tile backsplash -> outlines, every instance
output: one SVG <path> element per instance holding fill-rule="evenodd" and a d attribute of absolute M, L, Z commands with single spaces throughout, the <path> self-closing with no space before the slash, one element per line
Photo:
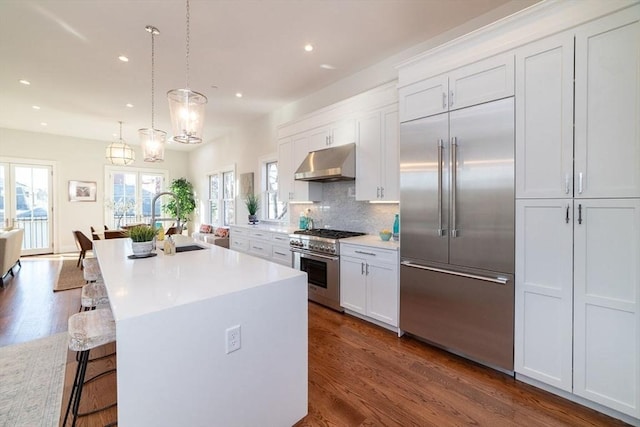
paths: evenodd
<path fill-rule="evenodd" d="M 342 181 L 323 184 L 323 201 L 310 204 L 289 204 L 289 211 L 290 225 L 298 226 L 300 212 L 311 209 L 309 216 L 314 220 L 314 228 L 327 228 L 361 232 L 369 234 L 376 234 L 384 228 L 392 230 L 395 214 L 399 212 L 399 207 L 398 203 L 388 204 L 372 204 L 368 202 L 355 200 L 355 181 Z"/>

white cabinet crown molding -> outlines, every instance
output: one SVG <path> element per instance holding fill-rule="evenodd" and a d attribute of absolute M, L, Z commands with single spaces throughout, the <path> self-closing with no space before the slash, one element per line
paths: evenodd
<path fill-rule="evenodd" d="M 523 45 L 571 28 L 625 8 L 638 4 L 638 0 L 611 0 L 607 1 L 595 0 L 571 1 L 547 0 L 460 37 L 429 50 L 397 65 L 399 71 L 398 86 L 400 88 L 432 76 L 448 72 L 476 61 L 509 51 Z"/>

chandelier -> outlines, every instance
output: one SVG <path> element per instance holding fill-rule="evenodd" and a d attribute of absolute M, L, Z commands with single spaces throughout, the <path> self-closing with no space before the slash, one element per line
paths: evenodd
<path fill-rule="evenodd" d="M 154 26 L 148 25 L 144 29 L 151 34 L 151 127 L 140 129 L 138 131 L 142 147 L 144 160 L 146 162 L 162 162 L 164 159 L 164 152 L 166 137 L 166 132 L 156 129 L 154 124 L 155 108 L 155 76 L 154 72 L 155 58 L 155 49 L 154 36 L 160 34 L 159 30 Z"/>
<path fill-rule="evenodd" d="M 189 73 L 190 13 L 189 0 L 186 3 L 186 88 L 170 90 L 167 94 L 169 104 L 173 133 L 173 140 L 180 143 L 189 144 L 197 144 L 202 142 L 202 133 L 204 118 L 204 112 L 207 99 L 203 94 L 193 91 L 189 87 Z"/>
<path fill-rule="evenodd" d="M 134 162 L 135 158 L 135 153 L 131 147 L 122 139 L 122 121 L 119 121 L 120 129 L 119 140 L 110 144 L 106 149 L 106 159 L 109 160 L 112 165 L 124 166 Z"/>

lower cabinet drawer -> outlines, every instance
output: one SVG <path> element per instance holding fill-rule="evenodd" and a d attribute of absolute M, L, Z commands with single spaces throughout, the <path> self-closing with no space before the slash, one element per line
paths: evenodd
<path fill-rule="evenodd" d="M 273 245 L 271 257 L 274 262 L 277 262 L 290 267 L 292 266 L 292 254 L 288 247 L 274 246 Z"/>
<path fill-rule="evenodd" d="M 272 245 L 266 242 L 257 240 L 251 240 L 249 243 L 249 253 L 255 255 L 266 258 L 271 258 Z"/>
<path fill-rule="evenodd" d="M 249 249 L 249 239 L 233 238 L 233 236 L 230 240 L 230 249 L 236 250 L 238 251 L 247 252 Z"/>

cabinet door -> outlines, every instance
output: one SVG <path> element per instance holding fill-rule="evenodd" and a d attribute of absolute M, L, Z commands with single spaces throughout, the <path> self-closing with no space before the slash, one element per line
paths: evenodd
<path fill-rule="evenodd" d="M 637 418 L 640 413 L 640 199 L 601 199 L 597 200 L 575 200 L 574 243 L 575 247 L 574 298 L 574 393 L 583 397 Z"/>
<path fill-rule="evenodd" d="M 568 392 L 572 392 L 572 370 L 573 246 L 573 199 L 550 199 L 546 200 L 516 200 L 516 253 L 515 288 L 515 371 Z"/>
<path fill-rule="evenodd" d="M 382 157 L 380 162 L 383 175 L 381 178 L 381 199 L 389 201 L 398 201 L 400 196 L 399 171 L 399 119 L 397 105 L 382 112 L 382 144 L 380 152 Z"/>
<path fill-rule="evenodd" d="M 640 79 L 638 73 L 640 61 L 640 7 L 636 6 L 580 27 L 576 33 L 575 132 L 575 197 L 584 198 L 609 197 L 640 197 Z"/>
<path fill-rule="evenodd" d="M 332 124 L 330 127 L 330 142 L 329 140 L 331 146 L 338 146 L 352 143 L 356 142 L 355 119 L 345 119 Z"/>
<path fill-rule="evenodd" d="M 399 287 L 398 268 L 394 265 L 366 263 L 365 272 L 367 279 L 367 315 L 370 317 L 388 324 L 392 326 L 398 326 L 398 309 Z"/>
<path fill-rule="evenodd" d="M 340 261 L 340 302 L 341 306 L 352 311 L 365 315 L 366 313 L 366 287 L 365 262 L 361 259 L 345 256 L 341 256 Z"/>
<path fill-rule="evenodd" d="M 448 111 L 448 103 L 447 99 L 448 89 L 448 79 L 447 75 L 442 75 L 427 79 L 399 89 L 399 97 L 400 121 L 404 122 L 430 116 Z"/>
<path fill-rule="evenodd" d="M 295 169 L 293 163 L 293 143 L 291 138 L 282 138 L 278 144 L 278 199 L 284 201 L 288 201 L 293 199 L 293 189 L 294 181 L 293 181 Z"/>
<path fill-rule="evenodd" d="M 514 95 L 514 54 L 504 54 L 485 59 L 449 72 L 449 110 L 458 109 L 507 97 Z"/>
<path fill-rule="evenodd" d="M 517 50 L 516 57 L 516 198 L 565 198 L 573 196 L 573 82 L 574 40 L 573 33 L 563 33 L 528 45 Z"/>
<path fill-rule="evenodd" d="M 311 151 L 315 151 L 323 149 L 329 148 L 330 144 L 330 129 L 327 127 L 321 127 L 304 133 L 304 137 L 307 141 L 307 148 L 306 146 L 307 153 Z M 305 158 L 303 157 L 300 161 L 301 161 Z"/>
<path fill-rule="evenodd" d="M 382 139 L 381 111 L 376 111 L 358 119 L 357 124 L 358 135 L 357 150 L 356 174 L 357 178 L 355 181 L 356 191 L 356 199 L 361 201 L 378 200 L 380 197 L 380 154 Z"/>

